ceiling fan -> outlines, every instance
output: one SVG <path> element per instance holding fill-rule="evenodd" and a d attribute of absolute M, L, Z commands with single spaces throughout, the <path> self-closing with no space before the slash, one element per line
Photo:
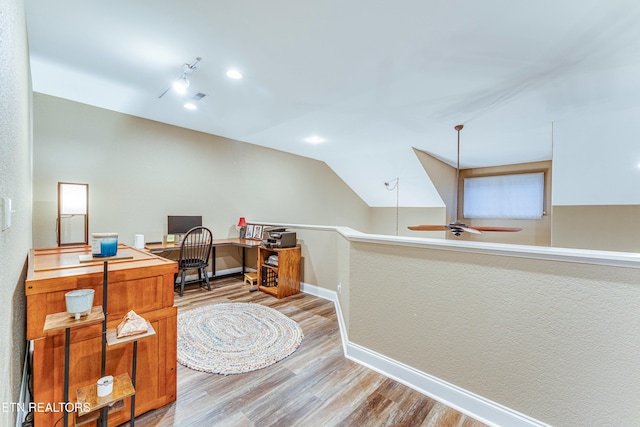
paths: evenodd
<path fill-rule="evenodd" d="M 457 215 L 457 208 L 455 221 L 446 225 L 424 225 L 408 226 L 408 229 L 416 231 L 451 231 L 455 236 L 459 236 L 464 232 L 468 232 L 474 234 L 482 234 L 482 232 L 517 232 L 522 230 L 522 228 L 510 227 L 480 226 L 471 227 L 458 220 Z M 458 134 L 457 147 L 456 183 L 456 200 L 458 200 L 457 190 L 458 186 L 460 169 L 460 132 L 464 126 L 462 125 L 456 125 L 455 128 Z"/>

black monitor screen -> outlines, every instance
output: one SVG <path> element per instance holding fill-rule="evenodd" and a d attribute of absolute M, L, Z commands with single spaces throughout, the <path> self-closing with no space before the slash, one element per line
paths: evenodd
<path fill-rule="evenodd" d="M 202 216 L 168 216 L 168 234 L 184 234 L 193 227 L 202 226 Z"/>

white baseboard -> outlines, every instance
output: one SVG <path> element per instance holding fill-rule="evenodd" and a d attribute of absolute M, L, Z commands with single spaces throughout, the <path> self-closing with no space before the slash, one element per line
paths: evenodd
<path fill-rule="evenodd" d="M 344 354 L 347 355 L 348 336 L 346 327 L 339 302 L 338 296 L 336 292 L 320 287 L 302 282 L 301 283 L 301 290 L 302 292 L 317 296 L 321 298 L 329 300 L 333 302 L 336 310 Z"/>
<path fill-rule="evenodd" d="M 527 427 L 550 427 L 548 425 L 490 400 L 425 373 L 354 343 L 348 341 L 346 328 L 342 314 L 337 293 L 327 289 L 301 282 L 302 291 L 334 302 L 341 333 L 345 357 L 384 375 L 469 416 L 490 426 Z"/>

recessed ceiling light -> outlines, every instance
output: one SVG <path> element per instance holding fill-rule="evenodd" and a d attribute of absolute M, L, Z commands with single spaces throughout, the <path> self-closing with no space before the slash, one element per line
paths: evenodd
<path fill-rule="evenodd" d="M 318 136 L 312 136 L 304 139 L 306 140 L 304 141 L 311 143 L 318 144 L 316 143 L 321 143 L 325 141 L 325 139 Z"/>
<path fill-rule="evenodd" d="M 184 107 L 185 108 L 191 110 L 197 110 L 197 106 L 193 103 L 191 102 L 187 102 L 183 105 Z"/>
<path fill-rule="evenodd" d="M 243 76 L 239 71 L 232 69 L 231 69 L 226 72 L 226 74 L 227 76 L 232 79 L 242 79 L 243 77 Z"/>

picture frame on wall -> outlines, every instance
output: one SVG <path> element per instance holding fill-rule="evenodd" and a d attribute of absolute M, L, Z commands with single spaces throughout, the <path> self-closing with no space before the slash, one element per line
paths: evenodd
<path fill-rule="evenodd" d="M 261 225 L 256 225 L 254 228 L 253 238 L 255 239 L 262 240 L 262 234 L 263 226 Z"/>
<path fill-rule="evenodd" d="M 245 238 L 248 239 L 249 239 L 253 238 L 254 230 L 254 225 L 250 224 L 248 224 L 246 230 Z"/>

